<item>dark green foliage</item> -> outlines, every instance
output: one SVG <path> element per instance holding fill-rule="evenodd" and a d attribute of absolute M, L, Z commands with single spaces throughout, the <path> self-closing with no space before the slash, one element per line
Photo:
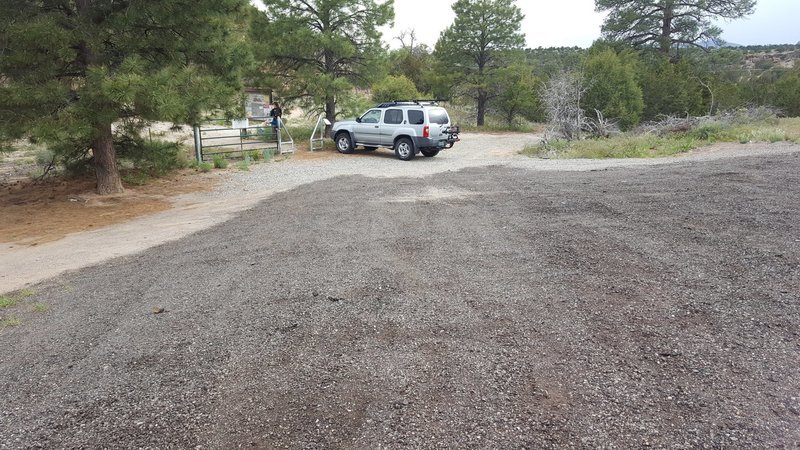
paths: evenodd
<path fill-rule="evenodd" d="M 780 78 L 772 87 L 770 95 L 771 99 L 771 104 L 781 109 L 782 113 L 788 116 L 795 117 L 800 116 L 800 66 Z"/>
<path fill-rule="evenodd" d="M 581 105 L 589 118 L 595 116 L 595 110 L 600 111 L 606 119 L 617 120 L 621 129 L 626 130 L 638 124 L 644 108 L 641 89 L 636 82 L 636 62 L 635 55 L 627 52 L 626 59 L 620 58 L 614 50 L 608 49 L 591 55 L 585 63 L 584 75 L 586 82 L 586 93 L 582 96 Z"/>
<path fill-rule="evenodd" d="M 662 115 L 680 116 L 695 115 L 703 115 L 707 113 L 703 99 L 703 91 L 697 77 L 692 71 L 691 66 L 684 61 L 674 64 L 667 59 L 655 57 L 649 59 L 644 57 L 639 76 L 639 84 L 642 90 L 644 105 L 643 120 L 653 120 Z"/>
<path fill-rule="evenodd" d="M 497 84 L 497 95 L 490 103 L 493 110 L 497 111 L 502 116 L 509 127 L 513 126 L 515 119 L 519 116 L 532 121 L 544 121 L 544 114 L 539 101 L 538 91 L 544 83 L 533 74 L 533 68 L 529 65 L 517 63 L 497 70 L 495 80 Z"/>
<path fill-rule="evenodd" d="M 578 70 L 581 66 L 589 50 L 576 47 L 561 47 L 559 48 L 546 48 L 526 49 L 525 52 L 526 61 L 533 66 L 537 76 L 545 78 L 564 72 L 568 72 Z"/>
<path fill-rule="evenodd" d="M 477 126 L 484 125 L 486 109 L 490 100 L 497 95 L 495 89 L 496 83 L 493 79 L 496 69 L 504 66 L 506 62 L 505 58 L 510 50 L 520 49 L 524 42 L 524 36 L 521 31 L 521 22 L 524 16 L 513 0 L 458 0 L 453 5 L 455 19 L 452 25 L 445 29 L 436 45 L 435 56 L 439 64 L 438 69 L 445 73 L 443 81 L 459 87 L 462 94 L 476 102 L 477 110 Z"/>
<path fill-rule="evenodd" d="M 57 2 L 19 0 L 0 14 L 0 132 L 3 141 L 29 136 L 45 144 L 69 163 L 91 154 L 98 180 L 98 193 L 121 191 L 111 128 L 118 121 L 127 121 L 126 130 L 136 131 L 136 124 L 152 119 L 195 124 L 205 111 L 214 108 L 233 109 L 238 103 L 242 70 L 250 60 L 248 47 L 242 39 L 242 17 L 250 7 L 246 0 L 185 0 L 159 1 L 108 0 Z M 4 0 L 6 8 L 11 2 Z"/>
<path fill-rule="evenodd" d="M 389 76 L 372 86 L 372 99 L 376 102 L 385 102 L 395 100 L 419 99 L 421 96 L 417 90 L 413 82 L 403 75 L 397 76 Z"/>
<path fill-rule="evenodd" d="M 123 137 L 116 143 L 118 159 L 130 161 L 135 169 L 152 177 L 159 177 L 186 166 L 186 157 L 180 144 L 171 142 L 138 138 Z"/>

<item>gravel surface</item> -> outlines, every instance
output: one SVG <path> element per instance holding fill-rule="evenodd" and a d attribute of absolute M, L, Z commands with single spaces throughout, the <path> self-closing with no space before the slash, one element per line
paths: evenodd
<path fill-rule="evenodd" d="M 502 153 L 457 161 L 458 152 L 405 164 L 387 157 L 362 155 L 287 164 L 283 172 L 325 179 L 274 195 L 218 225 L 179 240 L 52 279 L 33 287 L 34 295 L 13 308 L 23 324 L 0 331 L 0 448 L 112 447 L 416 448 L 628 448 L 632 447 L 707 448 L 797 447 L 800 443 L 800 156 L 797 146 L 746 146 L 717 149 L 669 161 L 588 162 L 531 160 Z M 216 196 L 242 195 L 242 189 L 281 190 L 275 165 L 234 178 Z M 378 178 L 353 175 L 369 167 L 385 169 Z M 26 304 L 47 303 L 48 312 L 34 313 Z"/>

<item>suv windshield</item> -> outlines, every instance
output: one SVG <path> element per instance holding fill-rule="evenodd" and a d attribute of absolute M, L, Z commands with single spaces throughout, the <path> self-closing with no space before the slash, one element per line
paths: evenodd
<path fill-rule="evenodd" d="M 436 124 L 443 125 L 447 124 L 449 122 L 449 118 L 445 110 L 441 108 L 432 108 L 428 110 L 429 119 L 430 123 Z"/>

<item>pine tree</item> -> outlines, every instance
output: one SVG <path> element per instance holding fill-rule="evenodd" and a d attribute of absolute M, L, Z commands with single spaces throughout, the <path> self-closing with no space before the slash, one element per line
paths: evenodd
<path fill-rule="evenodd" d="M 390 22 L 394 18 L 393 0 L 378 1 L 374 0 L 263 0 L 266 9 L 259 23 L 253 30 L 254 39 L 259 45 L 257 57 L 263 67 L 263 71 L 274 75 L 279 94 L 288 100 L 301 99 L 308 109 L 320 108 L 332 124 L 338 116 L 337 102 L 352 91 L 353 86 L 368 87 L 374 82 L 375 66 L 383 52 L 381 45 L 381 34 L 378 28 Z"/>
<path fill-rule="evenodd" d="M 206 109 L 226 106 L 240 91 L 240 68 L 248 62 L 249 54 L 242 33 L 237 33 L 237 21 L 251 8 L 245 0 L 190 0 L 154 1 L 116 0 L 0 0 L 0 140 L 5 142 L 26 137 L 40 141 L 62 155 L 81 154 L 91 155 L 97 179 L 97 193 L 106 194 L 122 191 L 114 142 L 136 132 L 145 120 L 160 120 L 194 124 Z"/>
<path fill-rule="evenodd" d="M 492 88 L 492 79 L 497 69 L 505 65 L 503 56 L 506 51 L 520 48 L 524 43 L 524 36 L 521 31 L 521 23 L 524 17 L 514 0 L 458 0 L 452 5 L 456 16 L 453 24 L 443 31 L 436 45 L 435 55 L 440 63 L 440 67 L 448 67 L 457 77 L 457 82 L 465 93 L 476 101 L 477 111 L 477 126 L 483 126 L 488 103 L 496 94 Z"/>
<path fill-rule="evenodd" d="M 753 13 L 756 0 L 595 0 L 596 10 L 600 12 L 609 12 L 602 29 L 604 37 L 612 40 L 621 39 L 628 41 L 635 47 L 658 47 L 663 54 L 668 54 L 673 45 L 703 46 L 704 41 L 717 41 L 723 30 L 713 24 L 712 20 L 725 19 L 737 19 Z"/>

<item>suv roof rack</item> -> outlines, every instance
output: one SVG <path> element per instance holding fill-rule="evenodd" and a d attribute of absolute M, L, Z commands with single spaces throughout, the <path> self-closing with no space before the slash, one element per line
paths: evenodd
<path fill-rule="evenodd" d="M 394 100 L 390 102 L 385 102 L 378 105 L 375 107 L 382 108 L 401 105 L 414 105 L 414 104 L 422 106 L 423 105 L 439 105 L 437 103 L 447 101 L 442 99 L 415 99 L 411 100 Z"/>

